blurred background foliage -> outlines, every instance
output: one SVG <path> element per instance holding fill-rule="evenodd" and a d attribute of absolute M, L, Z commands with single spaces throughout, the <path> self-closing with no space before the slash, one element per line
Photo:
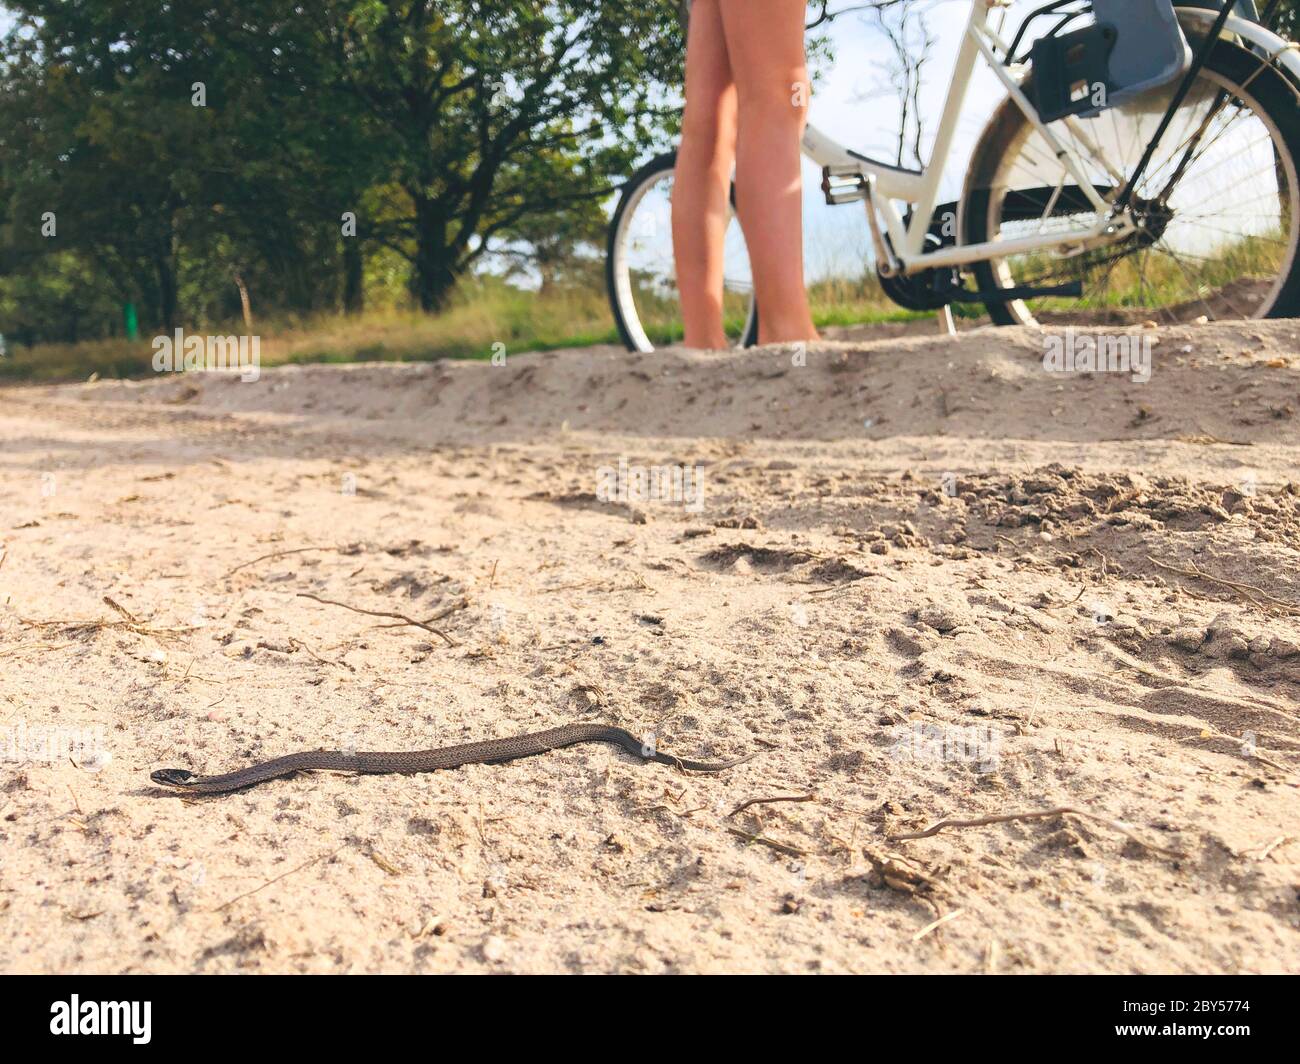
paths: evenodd
<path fill-rule="evenodd" d="M 0 52 L 0 375 L 51 378 L 148 372 L 150 336 L 175 330 L 259 333 L 264 360 L 483 356 L 499 341 L 516 350 L 617 339 L 605 303 L 602 263 L 606 211 L 620 181 L 646 159 L 672 145 L 678 128 L 684 40 L 677 0 L 93 0 L 4 0 L 9 17 Z M 864 257 L 845 274 L 819 277 L 811 293 L 820 324 L 894 317 Z M 900 160 L 922 140 L 918 116 L 907 111 L 922 61 L 908 44 L 897 58 Z M 844 0 L 831 9 L 875 18 L 882 28 L 913 0 Z M 1300 0 L 1281 0 L 1281 29 L 1300 36 Z M 142 339 L 127 341 L 124 307 L 132 305 Z M 824 68 L 831 52 L 825 35 L 813 42 L 814 59 Z"/>
<path fill-rule="evenodd" d="M 0 329 L 10 345 L 107 339 L 124 332 L 123 305 L 134 304 L 142 334 L 257 320 L 289 326 L 323 313 L 446 314 L 469 289 L 510 278 L 546 293 L 575 280 L 587 285 L 611 187 L 654 147 L 667 147 L 675 130 L 684 41 L 674 5 L 624 0 L 224 0 L 212 4 L 127 0 L 15 0 L 7 5 L 14 21 L 0 48 Z"/>

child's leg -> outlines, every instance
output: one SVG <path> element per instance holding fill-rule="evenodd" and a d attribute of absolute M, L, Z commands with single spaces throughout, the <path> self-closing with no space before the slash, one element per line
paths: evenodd
<path fill-rule="evenodd" d="M 727 342 L 722 325 L 725 236 L 730 217 L 729 193 L 736 148 L 736 93 L 728 58 L 718 0 L 696 0 L 692 7 L 687 59 L 686 104 L 674 182 L 672 220 L 677 279 L 685 325 L 685 346 L 699 348 L 726 348 Z"/>
<path fill-rule="evenodd" d="M 762 343 L 817 339 L 807 301 L 803 270 L 802 181 L 800 142 L 806 121 L 810 93 L 804 43 L 806 0 L 720 0 L 728 53 L 738 93 L 737 205 L 753 269 Z"/>

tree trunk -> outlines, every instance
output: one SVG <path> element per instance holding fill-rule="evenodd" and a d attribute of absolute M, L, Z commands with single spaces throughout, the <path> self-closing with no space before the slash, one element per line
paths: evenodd
<path fill-rule="evenodd" d="M 252 327 L 251 301 L 247 287 L 239 273 L 235 273 L 233 278 L 240 295 L 243 320 L 247 335 L 251 335 Z"/>
<path fill-rule="evenodd" d="M 538 292 L 539 297 L 549 296 L 555 287 L 559 268 L 558 263 L 559 256 L 553 256 L 546 254 L 540 254 L 535 261 L 535 266 L 540 276 L 540 284 Z"/>
<path fill-rule="evenodd" d="M 427 257 L 421 256 L 417 257 L 415 292 L 421 311 L 428 313 L 437 313 L 445 308 L 456 285 L 457 277 L 441 254 Z"/>
<path fill-rule="evenodd" d="M 446 224 L 436 201 L 420 198 L 416 202 L 416 237 L 417 247 L 414 265 L 413 289 L 421 310 L 427 313 L 436 313 L 445 307 L 457 283 L 452 252 L 446 246 Z"/>
<path fill-rule="evenodd" d="M 160 319 L 165 331 L 174 332 L 178 325 L 178 289 L 174 262 L 167 257 L 159 255 L 155 260 L 155 266 L 158 285 L 158 307 Z"/>
<path fill-rule="evenodd" d="M 364 309 L 363 269 L 364 261 L 360 245 L 356 237 L 344 237 L 343 242 L 343 260 L 344 280 L 343 301 L 345 313 L 349 315 L 359 315 Z"/>

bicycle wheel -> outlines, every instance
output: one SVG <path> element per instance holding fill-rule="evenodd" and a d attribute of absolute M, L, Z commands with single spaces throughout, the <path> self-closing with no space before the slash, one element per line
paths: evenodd
<path fill-rule="evenodd" d="M 976 265 L 974 271 L 981 291 L 1083 282 L 1083 297 L 987 303 L 994 323 L 1130 324 L 1149 319 L 1165 324 L 1199 319 L 1289 317 L 1300 313 L 1300 206 L 1300 111 L 1289 83 L 1250 52 L 1220 40 L 1167 131 L 1132 198 L 1138 231 L 1102 246 L 1010 256 Z M 998 112 L 975 152 L 963 204 L 963 234 L 967 243 L 1015 239 L 1043 232 L 1072 232 L 1092 224 L 1094 209 L 1041 136 L 1010 98 Z M 1105 111 L 1094 118 L 1054 123 L 1053 132 L 1077 152 L 1098 192 L 1110 202 L 1119 196 L 1157 130 L 1178 86 L 1174 84 L 1131 103 Z"/>
<path fill-rule="evenodd" d="M 684 334 L 674 263 L 671 218 L 671 199 L 676 152 L 662 155 L 638 171 L 626 185 L 609 230 L 606 269 L 607 289 L 620 337 L 629 350 L 647 352 L 681 341 Z M 732 192 L 732 222 L 727 231 L 724 300 L 724 329 L 729 339 L 738 347 L 753 346 L 757 341 L 758 317 L 747 251 L 734 211 L 734 186 Z"/>

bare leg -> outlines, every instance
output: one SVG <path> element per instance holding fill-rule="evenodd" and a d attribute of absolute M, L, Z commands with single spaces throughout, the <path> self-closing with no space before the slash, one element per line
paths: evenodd
<path fill-rule="evenodd" d="M 720 349 L 728 346 L 722 323 L 726 231 L 730 218 L 729 194 L 736 147 L 737 103 L 718 0 L 696 0 L 692 7 L 687 59 L 686 105 L 674 181 L 672 220 L 677 279 L 685 326 L 685 346 L 704 349 Z"/>
<path fill-rule="evenodd" d="M 807 300 L 803 268 L 802 179 L 799 144 L 806 122 L 810 91 L 804 46 L 805 0 L 719 0 L 732 72 L 738 92 L 737 205 L 753 269 L 762 343 L 817 339 Z"/>

